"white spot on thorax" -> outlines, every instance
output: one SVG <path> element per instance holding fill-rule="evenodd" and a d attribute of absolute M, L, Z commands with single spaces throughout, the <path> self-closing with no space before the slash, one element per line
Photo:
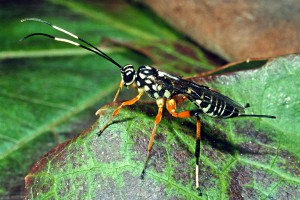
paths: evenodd
<path fill-rule="evenodd" d="M 149 91 L 150 89 L 146 84 L 144 87 L 145 91 Z"/>
<path fill-rule="evenodd" d="M 160 85 L 159 86 L 158 84 L 157 89 L 159 92 L 162 88 L 162 86 Z"/>
<path fill-rule="evenodd" d="M 165 98 L 169 98 L 171 95 L 171 93 L 167 90 L 165 90 L 164 95 Z"/>
<path fill-rule="evenodd" d="M 139 77 L 142 79 L 145 79 L 146 77 L 146 75 L 142 73 L 139 73 Z"/>
<path fill-rule="evenodd" d="M 154 84 L 153 83 L 152 88 L 154 91 L 157 91 L 157 86 L 158 85 Z"/>

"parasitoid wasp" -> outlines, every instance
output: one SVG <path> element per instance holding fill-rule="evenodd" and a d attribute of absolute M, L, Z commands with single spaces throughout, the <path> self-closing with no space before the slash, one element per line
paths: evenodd
<path fill-rule="evenodd" d="M 144 178 L 145 172 L 153 144 L 157 126 L 161 120 L 164 106 L 166 106 L 167 111 L 174 117 L 179 118 L 183 118 L 196 117 L 196 140 L 195 155 L 196 161 L 195 178 L 196 188 L 200 196 L 202 194 L 199 185 L 199 168 L 200 146 L 201 124 L 199 115 L 205 114 L 211 117 L 225 118 L 242 117 L 276 118 L 275 116 L 267 115 L 245 114 L 245 107 L 234 101 L 228 97 L 211 89 L 208 87 L 203 85 L 199 85 L 195 83 L 158 70 L 150 66 L 140 66 L 136 71 L 132 65 L 128 64 L 124 66 L 121 65 L 98 48 L 81 38 L 68 31 L 41 19 L 33 18 L 21 19 L 21 22 L 28 21 L 37 21 L 48 25 L 55 29 L 68 35 L 82 43 L 78 43 L 68 39 L 55 37 L 51 35 L 43 33 L 33 33 L 26 36 L 19 41 L 21 41 L 33 36 L 45 36 L 57 41 L 71 44 L 83 48 L 100 56 L 117 66 L 120 70 L 122 78 L 114 100 L 115 102 L 123 86 L 132 86 L 138 90 L 138 95 L 132 99 L 121 103 L 115 110 L 111 116 L 100 130 L 98 134 L 99 136 L 103 132 L 115 116 L 117 116 L 123 106 L 132 105 L 138 101 L 144 93 L 147 93 L 149 97 L 155 99 L 158 107 L 158 111 L 154 123 L 154 127 L 152 131 L 148 145 L 144 166 L 141 174 L 141 178 Z M 187 110 L 180 112 L 176 112 L 176 105 L 186 100 L 187 99 L 196 105 L 195 110 Z M 96 113 L 96 115 L 100 115 L 100 108 Z"/>

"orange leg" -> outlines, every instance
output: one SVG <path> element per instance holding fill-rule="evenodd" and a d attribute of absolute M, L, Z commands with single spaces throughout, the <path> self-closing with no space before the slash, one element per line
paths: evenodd
<path fill-rule="evenodd" d="M 127 105 L 131 105 L 135 103 L 139 100 L 143 93 L 143 91 L 139 91 L 139 94 L 134 98 L 130 100 L 124 102 L 114 111 L 112 115 L 105 124 L 100 130 L 98 135 L 100 135 L 108 125 L 113 118 L 117 115 L 118 115 L 118 114 L 122 107 Z M 100 108 L 96 113 L 96 115 L 99 115 L 100 113 Z"/>
<path fill-rule="evenodd" d="M 156 118 L 155 117 L 154 127 L 151 134 L 150 140 L 148 144 L 146 159 L 145 161 L 143 170 L 141 174 L 141 177 L 143 180 L 145 172 L 149 158 L 151 150 L 153 145 L 154 139 L 156 132 L 156 128 L 160 121 L 161 121 L 163 108 L 165 100 L 163 99 L 158 99 L 156 102 L 158 106 L 158 112 Z"/>
<path fill-rule="evenodd" d="M 199 166 L 200 148 L 201 129 L 201 124 L 200 119 L 197 113 L 196 112 L 192 114 L 191 115 L 191 111 L 187 110 L 179 113 L 176 112 L 176 103 L 177 103 L 175 99 L 170 99 L 169 101 L 168 99 L 166 105 L 167 109 L 172 116 L 179 118 L 187 118 L 192 116 L 196 116 L 197 120 L 197 122 L 196 127 L 197 125 L 196 132 L 196 144 L 195 151 L 196 163 L 196 167 L 195 171 L 196 175 L 195 180 L 196 178 L 196 188 L 200 197 L 202 194 L 202 193 L 199 186 Z"/>
<path fill-rule="evenodd" d="M 118 89 L 113 101 L 114 102 L 115 102 L 124 84 L 123 80 L 121 80 L 119 87 L 119 89 Z"/>
<path fill-rule="evenodd" d="M 116 94 L 113 100 L 114 103 L 116 101 L 119 94 L 124 84 L 123 80 L 121 80 L 119 87 L 119 89 L 118 89 Z M 136 84 L 134 83 L 133 82 L 132 87 L 137 88 Z"/>
<path fill-rule="evenodd" d="M 173 117 L 180 118 L 186 118 L 191 117 L 190 112 L 189 110 L 184 111 L 179 113 L 176 112 L 176 103 L 175 99 L 169 99 L 171 100 L 167 100 L 166 107 L 168 111 Z"/>

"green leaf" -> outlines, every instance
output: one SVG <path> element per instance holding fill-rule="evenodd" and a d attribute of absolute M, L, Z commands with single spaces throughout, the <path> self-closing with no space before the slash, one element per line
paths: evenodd
<path fill-rule="evenodd" d="M 117 3 L 109 4 L 101 2 L 77 2 L 45 1 L 38 3 L 19 2 L 5 2 L 1 4 L 0 21 L 1 28 L 0 39 L 0 105 L 0 166 L 0 198 L 22 198 L 22 193 L 24 189 L 24 177 L 28 172 L 31 166 L 44 154 L 57 145 L 76 135 L 95 122 L 96 118 L 94 114 L 99 107 L 111 102 L 119 84 L 120 78 L 119 69 L 107 61 L 82 49 L 40 37 L 31 38 L 20 43 L 18 39 L 35 32 L 42 32 L 61 37 L 70 38 L 44 24 L 31 21 L 20 23 L 21 19 L 28 17 L 38 17 L 73 32 L 96 46 L 105 38 L 132 43 L 157 44 L 161 41 L 168 41 L 171 47 L 166 48 L 174 53 L 176 49 L 171 46 L 174 41 L 181 43 L 180 35 L 168 26 L 148 9 L 125 3 Z M 145 64 L 152 65 L 152 61 L 145 57 L 132 52 L 124 48 L 106 47 L 100 46 L 101 50 L 123 65 L 128 63 L 138 66 Z M 173 71 L 180 74 L 179 70 L 171 67 L 166 63 L 161 69 L 168 68 L 168 71 Z M 121 95 L 124 100 L 134 92 L 130 91 Z M 178 59 L 179 63 L 185 62 L 186 58 Z M 206 63 L 203 59 L 199 59 Z"/>
<path fill-rule="evenodd" d="M 32 32 L 43 32 L 62 37 L 66 36 L 45 25 L 33 22 L 20 23 L 20 19 L 27 17 L 40 17 L 75 33 L 96 45 L 104 38 L 111 38 L 149 51 L 159 69 L 173 74 L 191 76 L 204 70 L 213 68 L 196 46 L 181 40 L 182 37 L 151 12 L 143 7 L 117 3 L 111 4 L 100 2 L 63 2 L 53 0 L 37 4 L 26 2 L 5 2 L 1 4 L 0 63 L 0 153 L 0 199 L 23 198 L 24 177 L 35 162 L 53 147 L 73 137 L 96 121 L 94 114 L 99 107 L 111 102 L 120 78 L 119 71 L 111 64 L 83 50 L 43 38 L 35 38 L 19 43 L 19 39 Z M 94 134 L 113 111 L 116 105 L 109 105 L 98 126 L 75 139 L 59 146 L 43 158 L 44 163 L 37 163 L 26 180 L 28 194 L 34 196 L 42 189 L 39 196 L 46 197 L 54 196 L 58 199 L 65 194 L 68 198 L 103 196 L 130 197 L 134 198 L 143 196 L 160 198 L 165 195 L 169 198 L 180 196 L 196 198 L 194 190 L 194 144 L 195 120 L 174 119 L 166 113 L 159 127 L 145 179 L 139 179 L 152 126 L 157 110 L 156 105 L 142 103 L 123 109 L 113 125 L 108 127 L 100 139 Z M 298 78 L 299 72 L 284 60 L 274 72 L 270 78 L 273 90 L 268 92 L 273 92 L 275 104 L 269 107 L 268 97 L 259 95 L 263 84 L 257 82 L 259 74 L 250 80 L 242 79 L 229 89 L 216 79 L 195 79 L 198 83 L 203 82 L 242 103 L 249 102 L 252 106 L 249 110 L 257 113 L 274 114 L 279 118 L 274 121 L 251 119 L 213 120 L 209 118 L 203 118 L 201 185 L 204 195 L 217 199 L 239 196 L 254 198 L 294 198 L 299 196 L 299 139 L 297 119 L 299 111 Z M 106 48 L 101 46 L 101 49 L 122 64 L 130 63 L 136 66 L 153 63 L 148 58 L 142 57 L 123 48 Z M 63 158 L 58 152 L 74 150 L 74 157 L 70 154 L 60 162 L 69 166 L 70 172 L 62 166 L 58 169 L 58 163 L 52 155 Z M 228 71 L 261 66 L 264 61 L 255 64 L 237 65 Z M 120 99 L 130 99 L 136 94 L 131 91 L 122 91 Z M 87 194 L 87 184 L 81 184 L 83 179 L 93 186 Z M 194 108 L 192 104 L 183 103 L 181 109 Z M 252 88 L 252 94 L 245 98 L 247 88 Z M 103 192 L 92 193 L 99 184 Z M 52 159 L 54 163 L 47 163 L 48 170 L 44 169 L 47 159 Z M 78 156 L 76 147 L 84 153 L 84 157 Z M 66 183 L 60 191 L 56 183 Z M 95 168 L 91 168 L 91 159 L 95 160 Z M 298 59 L 290 56 L 291 63 Z M 228 76 L 222 76 L 225 84 Z M 87 140 L 95 143 L 79 143 Z M 116 192 L 126 190 L 126 194 Z M 39 183 L 45 183 L 43 189 Z M 93 157 L 96 150 L 98 157 Z M 87 165 L 87 169 L 79 168 Z"/>
<path fill-rule="evenodd" d="M 141 43 L 135 43 L 121 42 L 116 40 L 110 39 L 106 39 L 105 44 L 125 47 L 131 49 L 150 58 L 155 62 L 155 66 L 159 66 L 160 70 L 169 71 L 179 76 L 188 76 L 206 72 L 210 72 L 214 69 L 217 70 L 214 65 L 209 64 L 206 58 L 204 53 L 194 46 L 189 43 L 182 41 L 156 41 L 151 43 L 147 42 Z M 247 67 L 243 67 L 244 70 Z M 233 67 L 228 67 L 227 69 Z"/>
<path fill-rule="evenodd" d="M 102 108 L 103 112 L 98 121 L 89 129 L 75 138 L 58 146 L 48 153 L 34 166 L 26 177 L 26 184 L 27 198 L 50 198 L 103 199 L 113 197 L 117 199 L 143 199 L 148 198 L 155 199 L 163 197 L 167 199 L 181 198 L 188 199 L 198 198 L 195 188 L 194 173 L 195 119 L 175 119 L 165 112 L 162 121 L 159 125 L 145 179 L 141 181 L 139 177 L 142 169 L 148 143 L 157 109 L 155 104 L 140 102 L 133 106 L 122 109 L 111 125 L 107 127 L 99 138 L 96 134 L 110 116 L 117 105 L 111 104 Z M 299 73 L 300 55 L 291 55 L 270 60 L 260 69 L 244 71 L 224 75 L 202 78 L 198 77 L 191 79 L 195 82 L 211 86 L 241 103 L 250 103 L 251 107 L 247 109 L 247 113 L 266 114 L 276 115 L 277 119 L 250 118 L 214 119 L 207 117 L 203 117 L 201 151 L 200 185 L 203 192 L 202 199 L 226 199 L 230 198 L 251 199 L 297 199 L 300 194 L 299 164 L 300 126 L 296 119 L 300 109 L 298 88 L 300 84 Z M 196 108 L 190 103 L 183 103 L 179 109 Z"/>

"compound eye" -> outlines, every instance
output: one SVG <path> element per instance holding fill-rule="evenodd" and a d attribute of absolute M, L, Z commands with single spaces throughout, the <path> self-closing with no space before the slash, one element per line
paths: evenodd
<path fill-rule="evenodd" d="M 135 71 L 132 65 L 128 65 L 124 67 L 121 72 L 122 72 L 122 78 L 124 82 L 124 84 L 128 86 L 129 85 L 130 85 L 134 82 L 135 78 Z"/>
<path fill-rule="evenodd" d="M 126 85 L 130 85 L 134 80 L 134 72 L 132 71 L 129 71 L 125 72 L 123 79 Z"/>

